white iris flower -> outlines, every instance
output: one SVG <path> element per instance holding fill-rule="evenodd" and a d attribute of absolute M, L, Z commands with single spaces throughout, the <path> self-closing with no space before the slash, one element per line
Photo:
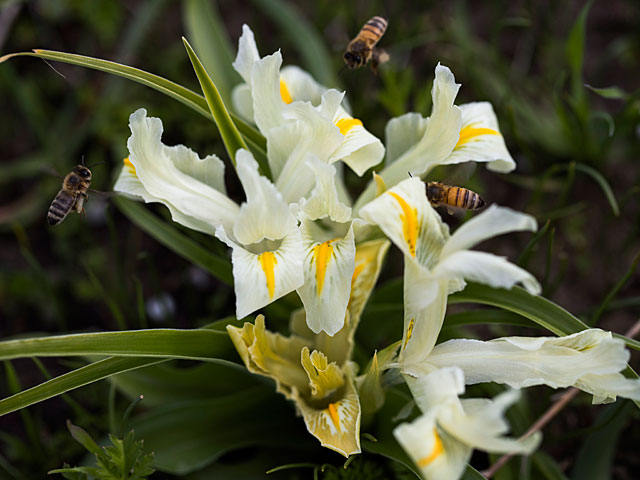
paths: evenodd
<path fill-rule="evenodd" d="M 405 423 L 395 428 L 394 435 L 419 469 L 423 477 L 428 480 L 454 480 L 460 477 L 464 471 L 474 448 L 494 453 L 530 454 L 537 446 L 541 438 L 538 434 L 521 441 L 506 437 L 509 428 L 503 412 L 519 398 L 519 392 L 515 390 L 506 391 L 492 400 L 480 399 L 458 399 L 465 390 L 465 380 L 462 371 L 456 368 L 443 368 L 421 378 L 408 381 L 413 397 L 423 414 L 411 423 Z"/>
<path fill-rule="evenodd" d="M 466 279 L 498 287 L 508 288 L 520 282 L 532 293 L 540 293 L 540 286 L 532 275 L 501 257 L 487 253 L 468 250 L 472 246 L 494 236 L 512 231 L 535 230 L 536 222 L 531 216 L 519 213 L 506 208 L 492 206 L 459 227 L 453 235 L 449 235 L 449 229 L 429 203 L 425 194 L 425 184 L 417 178 L 409 178 L 388 190 L 360 210 L 363 219 L 380 227 L 384 234 L 404 253 L 405 263 L 404 283 L 405 321 L 405 335 L 402 355 L 406 361 L 420 361 L 433 347 L 439 333 L 448 295 L 464 288 Z"/>
<path fill-rule="evenodd" d="M 470 161 L 485 162 L 490 170 L 501 173 L 507 173 L 515 169 L 515 163 L 508 151 L 503 137 L 500 132 L 496 116 L 490 103 L 486 102 L 477 102 L 456 106 L 454 102 L 460 87 L 455 81 L 453 73 L 445 66 L 438 64 L 435 70 L 435 76 L 432 92 L 432 115 L 426 119 L 417 113 L 408 113 L 389 121 L 386 128 L 386 139 L 387 155 L 384 168 L 379 173 L 387 186 L 392 187 L 407 177 L 407 171 L 416 176 L 425 176 L 430 170 L 439 165 L 451 165 Z M 372 182 L 356 202 L 356 212 L 365 204 L 373 199 L 375 194 L 375 186 Z"/>

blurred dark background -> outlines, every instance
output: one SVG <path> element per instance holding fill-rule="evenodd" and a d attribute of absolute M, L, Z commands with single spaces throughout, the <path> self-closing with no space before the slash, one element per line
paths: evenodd
<path fill-rule="evenodd" d="M 43 0 L 0 2 L 0 55 L 43 48 L 107 59 L 141 68 L 198 91 L 198 84 L 180 38 L 185 34 L 199 52 L 206 48 L 196 37 L 199 7 L 219 18 L 230 45 L 233 58 L 243 22 L 252 26 L 262 56 L 281 48 L 285 64 L 299 64 L 328 86 L 345 89 L 353 112 L 381 139 L 388 119 L 411 110 L 430 115 L 432 74 L 438 61 L 451 68 L 462 87 L 456 103 L 487 100 L 493 104 L 508 146 L 519 167 L 508 177 L 489 173 L 481 165 L 467 184 L 489 201 L 534 214 L 543 230 L 532 249 L 524 251 L 532 236 L 519 233 L 487 242 L 478 248 L 507 256 L 530 270 L 544 284 L 544 295 L 589 323 L 624 334 L 640 318 L 640 280 L 635 270 L 639 252 L 640 134 L 640 4 L 635 0 L 594 1 L 587 13 L 584 2 L 524 1 L 383 2 L 281 1 L 72 1 Z M 48 227 L 45 212 L 62 183 L 52 170 L 64 176 L 83 156 L 87 164 L 106 162 L 93 168 L 93 189 L 108 192 L 127 152 L 128 116 L 141 106 L 163 121 L 165 144 L 185 144 L 202 155 L 214 153 L 225 159 L 225 151 L 213 124 L 183 105 L 141 85 L 100 72 L 55 62 L 55 70 L 38 58 L 19 57 L 0 64 L 0 334 L 3 339 L 40 333 L 161 327 L 194 328 L 234 312 L 233 290 L 167 249 L 129 222 L 105 195 L 91 194 L 84 216 L 72 214 L 60 226 Z M 0 420 L 0 470 L 25 469 L 35 478 L 46 469 L 58 467 L 78 451 L 63 424 L 70 407 L 57 399 L 29 408 L 36 415 L 30 428 L 15 413 Z M 376 77 L 367 69 L 339 72 L 345 45 L 373 14 L 388 17 L 390 26 L 380 43 L 392 56 Z M 105 427 L 103 395 L 107 385 L 96 384 L 72 393 L 96 425 Z M 401 326 L 376 324 L 377 317 L 370 312 L 363 320 L 375 333 L 359 335 L 365 354 L 394 340 Z M 23 388 L 42 382 L 44 374 L 29 361 L 18 361 L 5 368 L 5 381 L 0 380 L 2 398 L 11 393 L 10 370 L 14 367 Z M 290 18 L 303 18 L 297 26 L 314 33 L 324 46 L 329 64 L 305 54 L 308 38 L 297 35 Z M 567 417 L 557 430 L 586 428 L 597 413 L 586 408 Z M 391 252 L 380 283 L 401 272 L 400 254 Z M 620 459 L 619 479 L 640 468 L 636 454 Z M 217 240 L 183 230 L 201 244 L 222 254 L 226 251 Z M 65 372 L 72 363 L 52 360 L 45 363 L 52 375 Z M 514 332 L 506 328 L 495 330 L 466 330 L 483 338 Z M 556 445 L 559 459 L 570 463 L 573 444 Z M 357 193 L 366 180 L 347 173 L 347 185 Z M 272 308 L 274 322 L 286 323 L 286 309 Z M 640 433 L 630 428 L 626 442 L 638 444 Z M 152 206 L 154 213 L 167 217 L 164 207 Z M 27 467 L 37 456 L 40 467 Z"/>

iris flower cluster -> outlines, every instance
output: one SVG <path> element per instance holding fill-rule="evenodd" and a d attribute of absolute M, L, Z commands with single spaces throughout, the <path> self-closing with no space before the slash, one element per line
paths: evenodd
<path fill-rule="evenodd" d="M 592 394 L 595 402 L 613 401 L 617 395 L 640 400 L 640 381 L 626 379 L 621 373 L 629 357 L 622 341 L 596 328 L 565 337 L 506 337 L 487 341 L 456 339 L 436 344 L 445 315 L 448 295 L 463 289 L 467 280 L 508 289 L 519 283 L 532 294 L 540 294 L 540 285 L 531 274 L 502 257 L 470 249 L 486 239 L 512 231 L 535 231 L 537 223 L 531 216 L 493 205 L 451 232 L 426 198 L 423 179 L 434 167 L 474 161 L 486 163 L 489 170 L 505 174 L 515 168 L 490 103 L 454 104 L 460 86 L 447 66 L 437 65 L 432 91 L 433 107 L 429 118 L 412 112 L 388 121 L 385 143 L 371 134 L 346 106 L 343 92 L 320 85 L 306 72 L 295 66 L 283 67 L 280 51 L 261 58 L 251 28 L 244 26 L 234 67 L 244 80 L 231 94 L 235 111 L 256 126 L 266 140 L 270 178 L 264 175 L 249 150 L 236 151 L 236 173 L 247 199 L 239 204 L 227 195 L 224 179 L 225 163 L 214 154 L 203 158 L 184 145 L 168 146 L 162 143 L 163 123 L 140 108 L 130 116 L 129 153 L 114 189 L 144 201 L 165 204 L 175 222 L 217 238 L 230 247 L 238 321 L 295 290 L 304 308 L 291 313 L 289 337 L 269 330 L 262 314 L 240 326 L 228 326 L 227 331 L 248 371 L 274 379 L 277 391 L 294 402 L 310 433 L 326 447 L 348 456 L 361 452 L 360 427 L 363 412 L 375 412 L 384 403 L 384 374 L 405 380 L 421 413 L 414 421 L 397 425 L 393 434 L 426 479 L 450 479 L 460 477 L 475 447 L 490 452 L 531 453 L 540 441 L 536 435 L 522 441 L 508 437 L 504 411 L 519 398 L 519 388 L 542 384 L 555 388 L 573 386 Z M 375 356 L 368 371 L 360 372 L 352 357 L 355 331 L 392 243 L 404 256 L 404 332 L 402 340 Z M 360 177 L 376 165 L 379 172 L 357 199 L 352 199 L 342 183 L 345 165 Z M 461 398 L 467 384 L 493 381 L 512 387 L 493 399 Z"/>

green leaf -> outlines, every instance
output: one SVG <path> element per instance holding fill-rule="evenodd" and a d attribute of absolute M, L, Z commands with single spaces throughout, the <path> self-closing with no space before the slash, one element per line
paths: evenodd
<path fill-rule="evenodd" d="M 549 480 L 568 480 L 568 477 L 565 475 L 560 466 L 550 455 L 542 451 L 537 451 L 530 457 L 536 469 L 542 474 L 544 479 Z"/>
<path fill-rule="evenodd" d="M 571 70 L 572 92 L 574 98 L 580 103 L 584 97 L 582 75 L 582 70 L 584 61 L 584 57 L 586 33 L 586 22 L 588 14 L 592 1 L 593 0 L 589 0 L 582 9 L 578 17 L 569 34 L 566 47 L 568 62 Z"/>
<path fill-rule="evenodd" d="M 496 288 L 472 282 L 469 282 L 464 290 L 450 295 L 448 299 L 448 304 L 467 303 L 479 303 L 504 309 L 518 314 L 533 321 L 557 335 L 569 335 L 589 328 L 589 326 L 558 305 L 543 297 L 530 294 L 520 286 L 509 289 Z M 615 333 L 614 337 L 622 339 L 629 347 L 640 350 L 640 342 Z"/>
<path fill-rule="evenodd" d="M 190 367 L 179 367 L 172 364 L 160 364 L 119 374 L 111 379 L 120 392 L 124 393 L 128 398 L 133 399 L 140 395 L 144 395 L 144 405 L 148 407 L 159 406 L 168 403 L 187 400 L 208 399 L 228 394 L 254 386 L 264 378 L 253 375 L 242 365 L 227 362 L 221 363 L 206 362 Z M 210 379 L 217 379 L 213 383 Z"/>
<path fill-rule="evenodd" d="M 625 100 L 629 98 L 629 94 L 619 87 L 615 86 L 600 88 L 594 87 L 588 84 L 584 84 L 585 87 L 604 98 L 611 99 L 618 99 Z"/>
<path fill-rule="evenodd" d="M 67 427 L 73 438 L 79 443 L 88 451 L 95 454 L 99 454 L 101 451 L 100 447 L 96 443 L 88 433 L 82 428 L 72 424 L 70 420 L 67 420 Z"/>
<path fill-rule="evenodd" d="M 599 185 L 606 197 L 609 202 L 613 212 L 617 216 L 621 213 L 615 197 L 612 190 L 607 181 L 598 171 L 589 166 L 579 163 L 575 163 L 575 169 L 584 173 L 592 177 Z"/>
<path fill-rule="evenodd" d="M 629 423 L 633 410 L 631 402 L 623 401 L 607 406 L 600 415 L 594 426 L 597 430 L 587 436 L 575 460 L 571 478 L 577 480 L 588 478 L 600 479 L 613 478 L 612 465 L 617 451 L 616 447 L 620 434 Z"/>
<path fill-rule="evenodd" d="M 500 309 L 475 309 L 453 314 L 447 314 L 442 330 L 446 330 L 463 326 L 480 324 L 487 325 L 491 324 L 530 327 L 534 326 L 531 321 L 524 318 L 511 312 Z"/>
<path fill-rule="evenodd" d="M 461 480 L 486 480 L 486 477 L 485 477 L 479 472 L 471 466 L 467 464 L 467 467 L 461 478 Z"/>
<path fill-rule="evenodd" d="M 227 360 L 236 358 L 236 353 L 226 332 L 200 329 L 194 330 L 162 329 L 74 334 L 13 340 L 0 342 L 0 360 L 38 356 L 81 356 L 96 355 L 134 357 L 153 357 L 201 360 Z"/>
<path fill-rule="evenodd" d="M 291 43 L 297 47 L 303 59 L 306 68 L 318 82 L 330 86 L 337 84 L 332 65 L 331 56 L 326 47 L 326 43 L 317 32 L 314 26 L 307 21 L 294 3 L 288 3 L 281 0 L 251 0 L 288 35 Z"/>
<path fill-rule="evenodd" d="M 274 392 L 272 385 L 244 389 L 226 396 L 166 404 L 153 409 L 133 421 L 133 426 L 137 435 L 145 439 L 145 446 L 156 453 L 155 466 L 160 470 L 178 475 L 182 475 L 202 468 L 230 450 L 251 446 L 266 446 L 292 449 L 314 447 L 317 443 L 306 431 L 303 423 L 295 415 L 292 406 Z"/>
<path fill-rule="evenodd" d="M 231 118 L 226 108 L 218 90 L 187 40 L 183 36 L 183 41 L 197 77 L 201 86 L 211 113 L 219 130 L 227 151 L 235 167 L 236 164 L 235 157 L 237 150 L 242 148 L 248 149 L 240 133 Z"/>
<path fill-rule="evenodd" d="M 232 87 L 240 82 L 241 78 L 232 66 L 234 60 L 233 51 L 215 4 L 207 0 L 186 0 L 183 4 L 183 18 L 189 37 L 193 39 L 194 45 L 199 52 L 203 63 L 207 71 L 218 88 L 223 101 L 229 103 Z"/>
<path fill-rule="evenodd" d="M 56 396 L 71 390 L 119 373 L 166 361 L 165 359 L 149 358 L 107 358 L 83 367 L 6 398 L 0 400 L 0 416 L 4 415 Z"/>
<path fill-rule="evenodd" d="M 40 49 L 36 49 L 32 52 L 23 52 L 11 54 L 0 57 L 0 63 L 18 56 L 29 56 L 58 61 L 101 71 L 122 77 L 136 82 L 154 89 L 184 104 L 209 119 L 214 120 L 205 98 L 204 97 L 176 83 L 159 76 L 140 69 L 110 61 L 74 54 Z M 262 152 L 266 152 L 266 140 L 257 130 L 235 115 L 231 114 L 235 125 L 253 148 Z"/>
<path fill-rule="evenodd" d="M 138 202 L 127 199 L 121 196 L 115 196 L 113 200 L 119 209 L 135 224 L 162 244 L 184 258 L 206 270 L 227 285 L 233 285 L 232 269 L 229 259 L 220 257 L 180 232 L 176 227 L 156 216 Z"/>

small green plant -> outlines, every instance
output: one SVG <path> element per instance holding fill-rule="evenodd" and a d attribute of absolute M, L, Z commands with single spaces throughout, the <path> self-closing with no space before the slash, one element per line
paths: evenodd
<path fill-rule="evenodd" d="M 143 446 L 144 440 L 135 440 L 134 430 L 119 438 L 112 434 L 108 435 L 111 445 L 100 447 L 84 429 L 73 424 L 67 419 L 67 426 L 74 439 L 90 452 L 94 454 L 96 459 L 96 467 L 71 467 L 66 463 L 63 468 L 50 471 L 49 474 L 60 473 L 65 478 L 71 480 L 81 480 L 92 478 L 99 480 L 143 480 L 155 471 L 152 465 L 154 457 L 153 453 L 144 453 Z"/>

